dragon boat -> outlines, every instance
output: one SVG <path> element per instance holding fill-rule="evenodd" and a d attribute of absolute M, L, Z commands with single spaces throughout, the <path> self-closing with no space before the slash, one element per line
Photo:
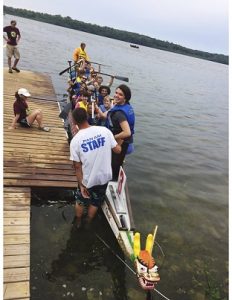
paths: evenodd
<path fill-rule="evenodd" d="M 160 280 L 158 272 L 158 267 L 152 255 L 157 229 L 157 225 L 153 234 L 148 234 L 146 241 L 146 245 L 144 250 L 141 250 L 140 233 L 135 231 L 135 230 L 128 188 L 126 181 L 126 175 L 122 167 L 121 167 L 119 172 L 118 181 L 109 181 L 106 192 L 106 200 L 102 205 L 102 210 L 118 242 L 124 253 L 133 263 L 135 268 L 135 272 L 138 278 L 141 287 L 145 290 L 154 290 L 156 285 Z"/>
<path fill-rule="evenodd" d="M 135 227 L 132 212 L 126 175 L 122 167 L 121 167 L 117 181 L 109 181 L 106 192 L 106 199 L 102 205 L 102 210 L 125 256 L 130 259 L 134 266 L 135 273 L 143 290 L 149 291 L 154 290 L 157 284 L 160 280 L 160 277 L 158 273 L 158 267 L 152 254 L 157 230 L 157 225 L 152 235 L 151 233 L 147 235 L 145 248 L 141 249 L 140 233 L 135 231 Z M 71 111 L 71 103 L 66 100 L 66 108 L 60 108 L 60 116 L 64 121 L 64 126 L 67 132 L 69 141 L 78 131 L 78 130 L 72 120 Z M 70 67 L 60 73 L 60 75 L 64 73 L 64 71 L 70 71 Z"/>

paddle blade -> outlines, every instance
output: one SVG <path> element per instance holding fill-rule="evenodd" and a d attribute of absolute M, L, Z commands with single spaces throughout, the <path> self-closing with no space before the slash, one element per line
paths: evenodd
<path fill-rule="evenodd" d="M 71 102 L 67 104 L 66 104 L 62 111 L 60 112 L 59 117 L 63 119 L 66 119 L 68 116 L 69 111 L 71 110 L 72 106 Z"/>
<path fill-rule="evenodd" d="M 59 73 L 59 75 L 61 75 L 68 71 L 70 68 L 69 66 L 68 68 L 67 68 Z"/>
<path fill-rule="evenodd" d="M 76 64 L 72 64 L 74 65 L 71 65 L 67 68 L 60 72 L 59 75 L 65 74 L 64 73 L 69 71 L 74 67 L 75 67 Z"/>
<path fill-rule="evenodd" d="M 120 76 L 114 76 L 115 79 L 122 80 L 122 81 L 129 82 L 129 78 Z"/>

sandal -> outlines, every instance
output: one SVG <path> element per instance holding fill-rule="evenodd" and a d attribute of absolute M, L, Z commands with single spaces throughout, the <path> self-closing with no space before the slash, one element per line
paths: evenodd
<path fill-rule="evenodd" d="M 38 127 L 38 129 L 43 131 L 48 132 L 50 131 L 50 128 L 48 127 Z"/>

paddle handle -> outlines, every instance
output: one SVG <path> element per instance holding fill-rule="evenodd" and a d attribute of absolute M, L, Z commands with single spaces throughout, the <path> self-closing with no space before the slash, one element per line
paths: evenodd
<path fill-rule="evenodd" d="M 127 82 L 129 82 L 129 78 L 121 76 L 114 75 L 101 72 L 98 72 L 96 73 L 101 74 L 107 76 L 114 77 L 116 79 L 121 80 Z M 77 64 L 74 64 L 70 66 L 59 73 L 59 75 L 61 75 L 70 70 L 72 70 L 70 69 L 76 65 Z"/>
<path fill-rule="evenodd" d="M 67 68 L 60 72 L 59 75 L 62 75 L 66 72 L 70 70 L 72 69 L 70 68 L 72 68 L 77 64 L 72 64 L 74 65 L 71 65 Z"/>
<path fill-rule="evenodd" d="M 158 228 L 158 227 L 156 224 L 153 234 L 153 242 L 152 251 L 154 246 L 154 245 L 157 232 Z"/>
<path fill-rule="evenodd" d="M 94 119 L 94 104 L 95 100 L 91 97 L 92 109 L 92 119 Z"/>
<path fill-rule="evenodd" d="M 98 73 L 106 76 L 114 77 L 116 79 L 121 80 L 127 82 L 129 82 L 129 78 L 121 76 L 113 75 L 105 73 L 100 72 L 96 72 Z"/>

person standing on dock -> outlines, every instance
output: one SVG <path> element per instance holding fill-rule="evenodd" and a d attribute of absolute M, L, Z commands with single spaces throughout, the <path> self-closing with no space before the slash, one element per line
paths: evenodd
<path fill-rule="evenodd" d="M 13 73 L 13 70 L 17 72 L 20 72 L 20 70 L 16 67 L 18 63 L 20 58 L 20 54 L 18 49 L 17 46 L 21 37 L 21 35 L 19 30 L 16 26 L 16 24 L 17 24 L 15 20 L 12 20 L 10 26 L 7 26 L 3 28 L 3 32 L 7 33 L 5 34 L 7 35 L 3 35 L 4 40 L 7 42 L 6 47 L 6 52 L 8 60 L 9 73 Z M 13 55 L 15 59 L 13 66 L 12 68 L 11 65 L 11 61 Z"/>
<path fill-rule="evenodd" d="M 112 151 L 119 154 L 121 151 L 121 146 L 117 143 L 109 129 L 99 126 L 90 126 L 88 122 L 88 116 L 86 110 L 82 108 L 78 108 L 73 111 L 72 115 L 75 123 L 78 125 L 79 129 L 78 133 L 73 138 L 70 145 L 70 160 L 72 160 L 75 168 L 78 185 L 78 189 L 76 195 L 76 204 L 75 208 L 76 214 L 76 224 L 78 228 L 81 226 L 81 220 L 84 209 L 84 205 L 88 205 L 87 223 L 90 223 L 96 214 L 98 209 L 104 200 L 108 182 L 112 179 L 111 159 Z"/>

